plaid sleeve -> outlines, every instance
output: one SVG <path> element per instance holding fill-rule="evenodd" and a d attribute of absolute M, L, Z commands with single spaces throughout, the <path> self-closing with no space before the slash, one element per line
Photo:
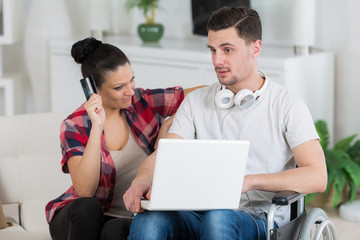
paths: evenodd
<path fill-rule="evenodd" d="M 169 116 L 175 114 L 182 101 L 184 97 L 183 87 L 171 87 L 173 88 L 159 89 L 139 89 L 139 97 L 143 100 L 147 102 L 149 107 L 155 112 L 159 113 L 163 117 Z"/>
<path fill-rule="evenodd" d="M 62 156 L 61 166 L 64 173 L 69 173 L 67 162 L 71 156 L 81 156 L 83 155 L 88 138 L 88 134 L 86 134 L 86 128 L 75 123 L 74 119 L 65 119 L 61 125 L 60 132 L 60 137 Z M 77 116 L 80 118 L 82 116 Z"/>

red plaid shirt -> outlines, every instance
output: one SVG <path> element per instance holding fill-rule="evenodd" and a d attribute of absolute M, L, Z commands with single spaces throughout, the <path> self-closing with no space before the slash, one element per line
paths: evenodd
<path fill-rule="evenodd" d="M 183 89 L 179 87 L 174 88 L 146 90 L 142 89 L 135 89 L 135 94 L 132 98 L 132 105 L 124 111 L 128 123 L 139 145 L 148 155 L 154 151 L 154 145 L 156 141 L 158 132 L 165 117 L 174 114 L 178 108 L 184 97 Z M 83 155 L 89 136 L 91 128 L 91 121 L 83 105 L 65 119 L 61 125 L 60 132 L 61 149 L 63 157 L 61 163 L 62 169 L 64 173 L 69 173 L 67 162 L 70 157 Z M 98 188 L 94 195 L 100 201 L 104 208 L 104 212 L 108 210 L 111 204 L 114 193 L 115 180 L 116 176 L 114 163 L 109 152 L 106 147 L 104 134 L 101 135 L 101 161 L 100 178 Z M 69 202 L 79 197 L 72 185 L 66 192 L 46 205 L 46 218 L 49 224 L 55 213 L 65 206 Z"/>

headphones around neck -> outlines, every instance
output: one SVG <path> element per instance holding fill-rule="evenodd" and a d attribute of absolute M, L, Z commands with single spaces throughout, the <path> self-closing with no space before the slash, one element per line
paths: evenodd
<path fill-rule="evenodd" d="M 238 106 L 242 109 L 249 109 L 254 104 L 256 99 L 264 93 L 268 85 L 268 81 L 265 76 L 265 80 L 263 85 L 260 89 L 255 91 L 254 94 L 251 90 L 247 89 L 243 89 L 239 91 L 236 95 L 230 90 L 226 89 L 224 85 L 222 85 L 221 90 L 216 94 L 215 99 L 215 105 L 221 109 L 227 109 L 231 108 L 234 104 Z"/>

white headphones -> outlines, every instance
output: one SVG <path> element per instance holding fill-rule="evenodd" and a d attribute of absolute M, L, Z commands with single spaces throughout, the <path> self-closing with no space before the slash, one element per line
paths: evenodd
<path fill-rule="evenodd" d="M 256 99 L 263 94 L 266 89 L 268 85 L 268 81 L 265 76 L 265 80 L 263 85 L 258 91 L 257 89 L 254 93 L 250 90 L 248 89 L 244 89 L 240 90 L 234 97 L 234 93 L 230 90 L 226 89 L 224 85 L 222 86 L 220 91 L 216 94 L 215 99 L 215 105 L 221 109 L 227 109 L 231 108 L 234 104 L 238 106 L 242 109 L 247 109 L 251 107 L 255 102 Z"/>

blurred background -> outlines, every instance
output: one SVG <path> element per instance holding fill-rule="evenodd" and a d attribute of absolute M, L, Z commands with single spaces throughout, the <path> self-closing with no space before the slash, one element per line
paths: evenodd
<path fill-rule="evenodd" d="M 124 36 L 137 39 L 137 24 L 144 22 L 144 18 L 138 8 L 128 12 L 124 8 L 125 0 L 44 0 L 1 0 L 0 18 L 2 22 L 0 30 L 2 35 L 11 34 L 10 40 L 7 36 L 0 38 L 2 60 L 1 64 L 3 77 L 6 81 L 8 75 L 15 83 L 15 88 L 22 89 L 19 96 L 15 93 L 17 107 L 12 114 L 52 111 L 46 103 L 41 109 L 36 107 L 34 93 L 34 85 L 30 77 L 31 72 L 35 67 L 30 68 L 33 56 L 44 55 L 48 63 L 50 59 L 50 40 L 56 40 L 67 39 L 73 42 L 94 34 L 94 30 L 100 30 L 105 40 L 109 36 Z M 358 11 L 360 7 L 360 1 L 354 0 L 319 0 L 315 1 L 303 0 L 309 7 L 300 6 L 298 0 L 252 0 L 250 5 L 258 11 L 262 19 L 263 27 L 263 47 L 277 47 L 293 49 L 296 44 L 297 39 L 304 35 L 299 34 L 299 25 L 304 20 L 306 25 L 302 31 L 313 31 L 314 36 L 310 36 L 309 43 L 313 50 L 334 52 L 335 59 L 334 72 L 334 93 L 330 94 L 329 102 L 333 102 L 334 106 L 324 103 L 323 108 L 334 108 L 334 140 L 360 132 L 360 110 L 356 103 L 360 101 L 360 79 L 357 69 L 360 63 L 360 29 L 358 25 L 360 18 Z M 193 25 L 191 0 L 159 0 L 160 7 L 156 11 L 156 21 L 162 23 L 165 29 L 162 41 L 174 41 L 187 42 L 206 41 L 206 37 L 193 34 Z M 5 89 L 0 86 L 0 115 L 5 115 Z M 45 78 L 50 79 L 50 64 L 43 64 L 41 68 L 45 69 Z M 43 96 L 41 102 L 50 102 L 50 96 Z M 4 33 L 3 26 L 12 29 L 12 33 Z M 318 94 L 314 94 L 313 101 L 317 101 Z M 10 11 L 6 9 L 6 4 L 11 5 Z M 54 2 L 54 6 L 49 6 L 50 2 Z M 309 14 L 306 18 L 303 14 Z"/>

